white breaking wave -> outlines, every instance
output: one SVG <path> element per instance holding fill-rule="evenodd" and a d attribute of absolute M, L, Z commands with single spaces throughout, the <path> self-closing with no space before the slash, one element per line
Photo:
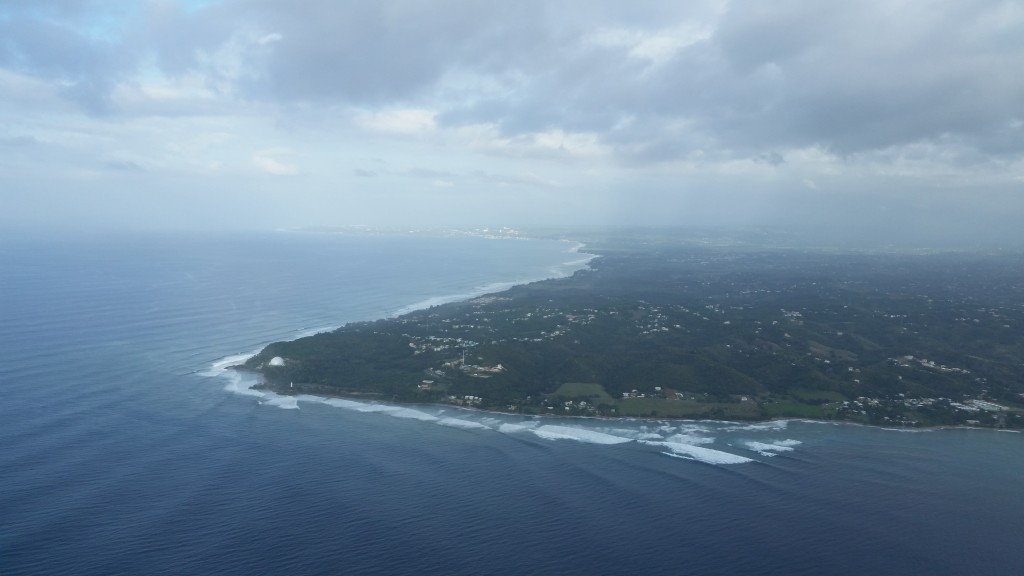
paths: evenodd
<path fill-rule="evenodd" d="M 729 431 L 754 431 L 777 430 L 785 430 L 788 426 L 788 420 L 776 420 L 774 421 L 738 426 L 731 426 L 722 428 L 722 430 Z"/>
<path fill-rule="evenodd" d="M 652 429 L 647 426 L 641 426 L 637 428 L 603 428 L 598 430 L 612 435 L 626 437 L 635 440 L 664 440 L 664 434 L 650 430 Z M 656 429 L 664 432 L 664 427 Z"/>
<path fill-rule="evenodd" d="M 373 413 L 382 413 L 396 418 L 411 419 L 423 421 L 438 421 L 437 417 L 415 409 L 392 405 L 378 404 L 361 404 L 354 409 L 360 412 Z"/>
<path fill-rule="evenodd" d="M 705 436 L 701 436 L 690 434 L 685 434 L 681 433 L 672 436 L 667 439 L 668 442 L 690 445 L 710 444 L 714 442 L 716 438 Z"/>
<path fill-rule="evenodd" d="M 545 439 L 554 440 L 573 440 L 586 443 L 611 445 L 632 442 L 632 438 L 626 438 L 592 430 L 565 426 L 551 425 L 545 425 L 530 430 L 537 436 Z"/>
<path fill-rule="evenodd" d="M 400 308 L 389 316 L 401 316 L 416 311 L 426 309 L 430 307 L 460 301 L 469 300 L 483 295 L 504 292 L 515 286 L 555 278 L 570 276 L 576 271 L 585 268 L 589 261 L 598 256 L 588 254 L 580 258 L 557 264 L 548 269 L 546 276 L 535 278 L 496 282 L 476 287 L 471 291 L 459 294 L 452 294 L 432 297 Z M 586 245 L 577 243 L 566 252 L 574 254 Z"/>
<path fill-rule="evenodd" d="M 502 423 L 498 428 L 498 432 L 509 434 L 529 431 L 535 428 L 537 424 L 535 423 L 528 422 L 526 423 L 521 423 L 517 424 L 513 423 Z"/>
<path fill-rule="evenodd" d="M 274 394 L 261 403 L 283 409 L 299 409 L 297 397 L 287 396 L 283 396 Z"/>
<path fill-rule="evenodd" d="M 358 412 L 382 414 L 396 418 L 417 420 L 465 430 L 495 430 L 507 434 L 530 432 L 544 440 L 567 440 L 599 445 L 614 445 L 635 442 L 669 449 L 664 455 L 712 464 L 737 464 L 753 462 L 753 459 L 723 451 L 705 447 L 700 445 L 714 443 L 716 438 L 699 434 L 711 431 L 702 426 L 686 425 L 675 427 L 664 425 L 654 428 L 663 433 L 680 430 L 666 439 L 646 426 L 635 428 L 606 428 L 602 430 L 560 425 L 543 425 L 538 421 L 511 423 L 490 416 L 483 418 L 487 423 L 448 416 L 442 417 L 404 406 L 362 402 L 338 398 L 332 398 L 309 395 L 287 396 L 251 389 L 252 382 L 246 382 L 243 374 L 223 369 L 219 375 L 228 377 L 229 382 L 225 389 L 234 393 L 258 397 L 261 405 L 293 410 L 299 408 L 299 402 L 317 403 Z M 770 442 L 749 441 L 744 443 L 747 448 L 765 456 L 773 456 L 780 452 L 790 451 L 802 442 L 788 439 Z M 753 425 L 734 428 L 745 430 L 777 430 L 784 427 L 775 422 L 764 425 Z"/>
<path fill-rule="evenodd" d="M 768 442 L 748 441 L 744 443 L 749 449 L 758 453 L 764 456 L 772 457 L 781 452 L 786 452 L 793 451 L 795 446 L 802 445 L 801 441 L 790 439 L 787 440 Z"/>
<path fill-rule="evenodd" d="M 228 381 L 223 390 L 236 394 L 248 396 L 253 396 L 261 398 L 268 396 L 268 393 L 252 389 L 251 386 L 256 383 L 250 378 L 245 378 L 240 372 L 231 372 L 223 371 L 220 376 L 227 378 Z"/>
<path fill-rule="evenodd" d="M 313 336 L 322 333 L 335 331 L 339 326 L 323 326 L 318 328 L 299 328 L 294 335 L 295 339 Z"/>
<path fill-rule="evenodd" d="M 431 307 L 458 301 L 470 299 L 482 293 L 470 292 L 471 293 L 449 295 L 432 297 L 400 308 L 388 316 L 393 317 L 401 316 L 416 311 L 426 309 Z"/>
<path fill-rule="evenodd" d="M 479 422 L 449 417 L 438 420 L 438 424 L 451 427 L 465 429 L 484 429 L 488 430 L 492 429 L 488 426 Z"/>
<path fill-rule="evenodd" d="M 486 416 L 480 421 L 440 415 L 446 410 L 435 411 L 437 416 L 408 406 L 373 403 L 309 395 L 289 396 L 252 389 L 257 380 L 251 375 L 230 369 L 256 354 L 258 350 L 250 353 L 231 355 L 216 361 L 205 371 L 198 373 L 204 376 L 226 378 L 225 391 L 258 398 L 260 404 L 288 410 L 298 410 L 300 402 L 316 403 L 358 412 L 382 414 L 396 418 L 430 422 L 445 426 L 467 430 L 496 430 L 504 434 L 529 433 L 546 440 L 566 440 L 599 445 L 615 445 L 633 442 L 666 448 L 664 455 L 712 464 L 741 464 L 755 461 L 750 458 L 703 446 L 716 441 L 708 424 L 660 422 L 652 425 L 642 424 L 635 427 L 591 428 L 551 424 L 544 424 L 540 421 L 508 422 L 498 417 Z M 768 442 L 744 441 L 745 448 L 768 457 L 793 450 L 801 441 L 788 439 Z M 777 431 L 786 429 L 788 422 L 781 420 L 772 422 L 714 427 L 718 431 Z"/>
<path fill-rule="evenodd" d="M 536 280 L 522 280 L 497 282 L 477 287 L 470 291 L 458 294 L 453 294 L 431 297 L 400 308 L 387 317 L 396 317 L 432 307 L 450 303 L 471 300 L 481 296 L 503 292 L 517 286 L 548 278 L 540 278 Z"/>
<path fill-rule="evenodd" d="M 642 441 L 646 444 L 668 448 L 671 452 L 664 452 L 666 455 L 686 458 L 712 464 L 741 464 L 755 461 L 749 458 L 722 451 L 684 443 L 668 441 L 664 442 Z"/>
<path fill-rule="evenodd" d="M 365 403 L 339 398 L 326 398 L 314 396 L 302 396 L 301 398 L 305 401 L 315 401 L 329 406 L 352 410 L 356 410 L 365 405 Z"/>
<path fill-rule="evenodd" d="M 260 352 L 261 348 L 248 353 L 244 353 L 227 356 L 213 362 L 208 369 L 198 373 L 199 375 L 207 377 L 216 377 L 222 375 L 231 367 L 243 364 L 246 361 Z"/>

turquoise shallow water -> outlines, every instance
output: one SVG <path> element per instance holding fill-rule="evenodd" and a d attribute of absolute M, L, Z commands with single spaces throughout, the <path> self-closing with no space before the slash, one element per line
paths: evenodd
<path fill-rule="evenodd" d="M 962 430 L 907 432 L 803 422 L 744 424 L 624 420 L 525 419 L 431 406 L 395 407 L 314 398 L 284 399 L 245 391 L 246 382 L 222 365 L 271 341 L 353 321 L 389 315 L 408 307 L 562 273 L 580 265 L 565 243 L 450 238 L 333 236 L 276 234 L 182 236 L 141 234 L 66 239 L 7 237 L 0 246 L 0 351 L 0 574 L 220 573 L 489 574 L 556 573 L 619 574 L 907 574 L 1019 573 L 1024 565 L 1017 543 L 1024 530 L 1024 439 L 1018 434 Z"/>

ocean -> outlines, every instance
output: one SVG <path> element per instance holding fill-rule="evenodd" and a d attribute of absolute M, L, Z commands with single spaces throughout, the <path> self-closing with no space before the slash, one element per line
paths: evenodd
<path fill-rule="evenodd" d="M 1015 433 L 961 429 L 908 431 L 797 421 L 756 423 L 528 418 L 432 406 L 397 406 L 311 397 L 287 398 L 247 390 L 252 380 L 226 368 L 267 343 L 571 272 L 587 262 L 568 242 L 412 235 L 336 235 L 293 232 L 188 234 L 154 233 L 81 234 L 60 238 L 7 232 L 0 245 L 0 574 L 466 574 L 1024 574 L 1024 437 Z"/>

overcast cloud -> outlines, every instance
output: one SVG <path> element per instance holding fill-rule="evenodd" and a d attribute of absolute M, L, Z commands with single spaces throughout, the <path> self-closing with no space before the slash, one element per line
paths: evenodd
<path fill-rule="evenodd" d="M 808 1 L 406 1 L 138 1 L 6 0 L 0 4 L 0 183 L 6 222 L 151 226 L 311 226 L 355 224 L 705 224 L 802 226 L 854 234 L 1015 232 L 1024 201 L 1024 3 L 973 0 L 820 2 Z"/>

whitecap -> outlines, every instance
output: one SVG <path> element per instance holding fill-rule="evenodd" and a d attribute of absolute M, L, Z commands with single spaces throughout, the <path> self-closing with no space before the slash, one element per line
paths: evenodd
<path fill-rule="evenodd" d="M 663 439 L 663 435 L 656 433 L 647 431 L 647 427 L 643 426 L 638 429 L 626 428 L 601 428 L 597 430 L 607 434 L 629 438 L 635 440 L 654 439 L 658 440 Z"/>
<path fill-rule="evenodd" d="M 787 440 L 768 442 L 748 441 L 744 443 L 747 448 L 760 454 L 769 457 L 777 455 L 779 453 L 793 451 L 795 446 L 802 444 L 801 441 L 790 439 Z"/>
<path fill-rule="evenodd" d="M 418 410 L 399 406 L 380 404 L 363 404 L 354 408 L 358 411 L 369 413 L 382 413 L 397 418 L 421 420 L 422 421 L 438 421 L 437 417 Z"/>
<path fill-rule="evenodd" d="M 274 394 L 276 395 L 269 395 L 268 397 L 262 404 L 273 406 L 283 409 L 295 410 L 299 409 L 297 398 L 292 396 L 283 396 Z"/>
<path fill-rule="evenodd" d="M 686 425 L 682 425 L 678 426 L 679 433 L 686 434 L 691 434 L 695 433 L 699 434 L 706 433 L 710 432 L 711 429 L 703 425 L 690 424 Z"/>
<path fill-rule="evenodd" d="M 339 398 L 324 398 L 316 397 L 318 402 L 334 407 L 352 410 L 358 410 L 366 405 L 365 403 Z"/>
<path fill-rule="evenodd" d="M 751 462 L 755 461 L 749 458 L 718 450 L 677 442 L 661 442 L 643 441 L 646 444 L 668 448 L 671 452 L 665 452 L 664 454 L 677 457 L 681 457 L 712 464 L 738 464 Z"/>
<path fill-rule="evenodd" d="M 486 425 L 478 422 L 449 417 L 438 420 L 438 424 L 451 427 L 465 429 L 491 429 Z"/>
<path fill-rule="evenodd" d="M 216 377 L 222 375 L 231 367 L 240 365 L 260 352 L 260 348 L 251 352 L 226 356 L 215 361 L 205 370 L 197 373 L 206 377 Z"/>
<path fill-rule="evenodd" d="M 522 432 L 531 430 L 536 427 L 536 423 L 530 422 L 517 424 L 511 423 L 503 423 L 498 428 L 498 432 L 509 434 Z"/>
<path fill-rule="evenodd" d="M 329 326 L 326 325 L 318 328 L 300 328 L 296 330 L 296 334 L 294 336 L 296 339 L 309 337 L 319 334 L 332 332 L 339 327 L 335 325 Z"/>
<path fill-rule="evenodd" d="M 586 443 L 611 445 L 632 442 L 632 438 L 626 438 L 592 430 L 565 426 L 549 425 L 544 425 L 530 431 L 539 437 L 551 440 L 573 440 Z"/>
<path fill-rule="evenodd" d="M 768 431 L 785 430 L 788 425 L 788 421 L 784 420 L 777 420 L 773 421 L 754 424 L 735 426 L 723 427 L 722 430 L 731 431 Z"/>
<path fill-rule="evenodd" d="M 224 374 L 228 381 L 224 386 L 224 390 L 239 395 L 252 396 L 260 398 L 266 397 L 270 393 L 252 389 L 252 386 L 256 383 L 255 379 L 243 377 L 241 373 L 235 372 Z"/>
<path fill-rule="evenodd" d="M 469 300 L 483 295 L 504 292 L 516 286 L 552 278 L 558 278 L 570 276 L 578 270 L 585 268 L 598 255 L 590 254 L 585 254 L 581 257 L 549 267 L 547 276 L 529 279 L 520 279 L 512 281 L 500 281 L 478 286 L 468 292 L 431 297 L 400 308 L 388 316 L 390 317 L 402 316 L 409 313 L 448 303 Z M 586 245 L 578 243 L 566 252 L 575 254 Z"/>
<path fill-rule="evenodd" d="M 709 444 L 714 442 L 715 438 L 706 436 L 699 436 L 697 435 L 680 433 L 667 438 L 668 442 L 691 445 Z"/>

